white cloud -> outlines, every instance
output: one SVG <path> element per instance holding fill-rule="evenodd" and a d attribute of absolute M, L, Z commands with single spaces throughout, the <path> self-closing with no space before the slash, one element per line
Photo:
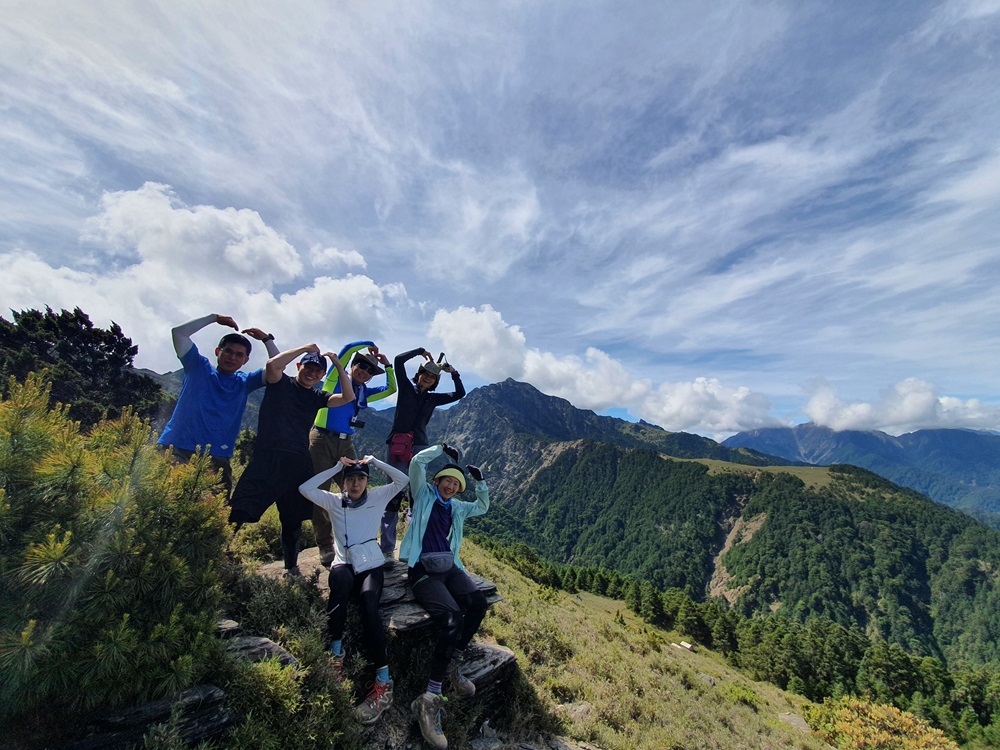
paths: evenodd
<path fill-rule="evenodd" d="M 578 407 L 602 411 L 615 407 L 626 408 L 634 415 L 673 431 L 690 431 L 715 434 L 749 429 L 775 423 L 768 415 L 770 408 L 767 398 L 744 387 L 732 388 L 724 386 L 716 379 L 698 378 L 688 383 L 662 383 L 654 388 L 649 380 L 634 378 L 622 362 L 593 347 L 588 348 L 584 357 L 554 354 L 527 347 L 525 335 L 518 326 L 506 323 L 498 312 L 488 305 L 477 310 L 463 307 L 453 311 L 438 310 L 429 333 L 442 341 L 452 363 L 461 369 L 468 364 L 479 374 L 493 381 L 510 377 L 530 383 L 546 394 L 565 398 Z"/>
<path fill-rule="evenodd" d="M 254 292 L 296 278 L 302 270 L 302 261 L 294 247 L 265 223 L 255 210 L 206 206 L 188 206 L 179 200 L 165 184 L 147 183 L 137 190 L 107 193 L 101 198 L 101 213 L 85 222 L 82 239 L 107 252 L 151 266 L 172 267 L 203 275 L 218 284 L 239 284 Z"/>
<path fill-rule="evenodd" d="M 86 246 L 93 251 L 79 256 L 74 265 L 54 265 L 30 251 L 18 250 L 0 256 L 0 264 L 8 271 L 0 277 L 0 295 L 11 309 L 81 307 L 98 326 L 116 320 L 141 348 L 136 364 L 161 371 L 176 369 L 176 360 L 169 345 L 169 329 L 180 322 L 212 312 L 233 316 L 241 327 L 260 327 L 276 335 L 279 347 L 289 348 L 313 341 L 333 350 L 345 341 L 382 335 L 394 324 L 396 311 L 410 306 L 405 287 L 397 281 L 380 285 L 365 275 L 349 275 L 345 278 L 318 277 L 303 285 L 298 279 L 303 267 L 298 252 L 253 210 L 184 205 L 168 186 L 148 183 L 136 191 L 107 194 L 102 201 L 100 213 L 86 221 Z M 211 346 L 219 335 L 212 327 L 195 338 L 202 347 Z M 281 291 L 281 282 L 294 282 L 292 291 Z"/>
<path fill-rule="evenodd" d="M 315 244 L 310 251 L 309 259 L 314 267 L 322 269 L 359 268 L 363 269 L 367 268 L 367 263 L 364 257 L 356 250 L 351 249 L 345 250 L 334 247 L 323 247 Z"/>
<path fill-rule="evenodd" d="M 442 342 L 449 361 L 459 369 L 466 368 L 471 369 L 487 380 L 498 381 L 511 377 L 522 380 L 525 372 L 526 338 L 518 326 L 507 324 L 498 312 L 489 305 L 484 305 L 478 310 L 467 307 L 461 307 L 453 311 L 437 310 L 429 328 L 429 334 Z"/>
<path fill-rule="evenodd" d="M 896 435 L 924 428 L 996 429 L 1000 421 L 1000 405 L 989 405 L 976 398 L 964 400 L 958 398 L 939 395 L 933 384 L 919 378 L 908 378 L 883 391 L 878 402 L 845 402 L 840 399 L 835 388 L 826 382 L 818 381 L 813 385 L 809 402 L 803 410 L 814 423 L 836 430 L 879 430 Z"/>

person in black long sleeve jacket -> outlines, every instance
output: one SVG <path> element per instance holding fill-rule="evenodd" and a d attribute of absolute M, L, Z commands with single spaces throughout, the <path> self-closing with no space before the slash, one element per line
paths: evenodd
<path fill-rule="evenodd" d="M 404 472 L 408 471 L 410 458 L 429 444 L 426 429 L 436 407 L 454 402 L 465 396 L 466 392 L 458 371 L 446 363 L 439 365 L 433 361 L 433 356 L 425 349 L 420 347 L 397 355 L 394 360 L 394 368 L 397 378 L 397 400 L 393 424 L 388 441 L 387 463 Z M 380 544 L 388 566 L 392 564 L 396 541 L 396 530 L 399 509 L 404 493 L 400 492 L 389 505 L 382 518 Z M 450 374 L 454 384 L 454 391 L 450 393 L 435 393 L 443 371 Z M 411 380 L 406 376 L 406 362 L 418 356 L 425 358 Z"/>

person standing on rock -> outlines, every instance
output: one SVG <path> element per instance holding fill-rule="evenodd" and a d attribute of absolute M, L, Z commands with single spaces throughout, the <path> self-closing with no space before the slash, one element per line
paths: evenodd
<path fill-rule="evenodd" d="M 431 353 L 421 347 L 397 355 L 394 360 L 395 370 L 398 375 L 398 394 L 393 423 L 388 440 L 387 461 L 393 466 L 405 472 L 413 455 L 429 446 L 426 429 L 436 407 L 454 402 L 464 397 L 466 393 L 459 372 L 446 362 L 438 364 L 434 362 Z M 399 508 L 403 497 L 401 492 L 388 507 L 383 517 L 381 529 L 381 548 L 385 556 L 387 564 L 391 564 L 395 548 Z M 442 371 L 451 374 L 455 390 L 450 393 L 433 393 L 438 386 Z M 419 355 L 427 361 L 422 362 L 411 382 L 407 378 L 405 363 Z"/>
<path fill-rule="evenodd" d="M 459 556 L 466 518 L 485 514 L 489 507 L 489 492 L 480 469 L 472 464 L 465 467 L 475 482 L 475 502 L 460 501 L 455 497 L 466 489 L 466 474 L 458 464 L 459 454 L 455 448 L 442 444 L 426 448 L 413 457 L 409 470 L 409 478 L 413 517 L 400 546 L 400 559 L 408 562 L 408 580 L 415 599 L 429 612 L 437 630 L 436 643 L 431 657 L 429 681 L 425 692 L 411 703 L 424 739 L 438 750 L 447 748 L 447 740 L 441 727 L 440 714 L 443 703 L 443 683 L 448 680 L 451 693 L 458 697 L 470 697 L 475 694 L 476 687 L 461 671 L 465 650 L 478 629 L 487 610 L 487 600 L 465 571 Z M 426 466 L 443 453 L 453 460 L 435 473 L 432 482 L 427 481 Z"/>
<path fill-rule="evenodd" d="M 344 650 L 342 641 L 349 600 L 356 600 L 359 606 L 365 651 L 370 663 L 376 666 L 375 679 L 371 690 L 356 711 L 364 724 L 374 723 L 393 702 L 393 683 L 389 674 L 385 632 L 379 613 L 379 604 L 384 582 L 383 557 L 376 538 L 382 514 L 387 503 L 406 486 L 408 479 L 402 472 L 371 456 L 359 461 L 344 457 L 332 468 L 320 472 L 299 486 L 300 493 L 327 513 L 332 523 L 334 558 L 330 568 L 328 610 L 328 637 L 337 675 L 343 677 Z M 374 488 L 368 487 L 370 464 L 387 475 L 392 483 Z M 339 476 L 343 483 L 343 492 L 335 493 L 322 489 Z"/>
<path fill-rule="evenodd" d="M 234 318 L 224 315 L 210 314 L 173 327 L 171 331 L 172 343 L 184 372 L 181 390 L 172 415 L 158 440 L 161 449 L 171 448 L 174 460 L 187 461 L 199 452 L 209 452 L 212 466 L 218 473 L 218 481 L 229 497 L 232 491 L 232 474 L 231 461 L 249 393 L 265 385 L 262 368 L 246 373 L 239 371 L 248 362 L 252 346 L 248 336 L 264 343 L 270 357 L 279 353 L 273 336 L 257 328 L 247 328 L 241 336 Z M 215 366 L 199 351 L 190 336 L 214 322 L 236 330 L 223 336 L 215 350 L 216 361 Z"/>
<path fill-rule="evenodd" d="M 349 372 L 354 396 L 353 401 L 332 409 L 322 409 L 317 413 L 309 438 L 309 449 L 314 472 L 319 473 L 336 466 L 343 457 L 355 460 L 357 456 L 352 440 L 353 434 L 364 426 L 364 421 L 359 415 L 369 404 L 394 394 L 397 387 L 393 369 L 386 357 L 371 340 L 348 343 L 340 351 L 338 359 L 346 368 L 350 362 Z M 333 532 L 328 512 L 318 505 L 313 508 L 313 526 L 322 564 L 328 567 L 334 558 Z M 339 370 L 331 365 L 321 389 L 326 392 L 335 394 L 341 390 Z M 386 385 L 370 387 L 371 378 L 386 373 Z M 328 482 L 322 489 L 331 489 Z"/>
<path fill-rule="evenodd" d="M 268 360 L 264 373 L 266 389 L 260 410 L 258 430 L 253 456 L 236 485 L 230 504 L 229 522 L 235 524 L 237 530 L 245 523 L 256 523 L 271 504 L 277 503 L 281 526 L 281 541 L 286 576 L 297 577 L 301 575 L 297 565 L 298 549 L 302 521 L 312 518 L 312 505 L 301 496 L 298 490 L 299 485 L 313 474 L 309 448 L 309 431 L 319 409 L 336 407 L 352 401 L 354 396 L 350 380 L 338 359 L 333 354 L 320 355 L 318 346 L 313 343 L 280 353 Z M 332 358 L 341 375 L 344 392 L 337 394 L 329 394 L 315 388 L 326 373 L 326 356 Z M 285 375 L 283 369 L 299 356 L 295 378 Z"/>

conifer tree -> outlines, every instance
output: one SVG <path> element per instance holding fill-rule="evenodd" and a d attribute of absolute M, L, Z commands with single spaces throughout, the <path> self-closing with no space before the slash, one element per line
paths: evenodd
<path fill-rule="evenodd" d="M 7 584 L 0 591 L 0 719 L 35 710 L 76 709 L 138 702 L 172 694 L 189 686 L 198 676 L 210 648 L 220 599 L 216 571 L 227 532 L 220 500 L 212 493 L 214 478 L 205 459 L 174 467 L 150 445 L 150 427 L 126 408 L 118 419 L 100 422 L 87 433 L 67 417 L 67 408 L 50 408 L 50 386 L 33 374 L 23 385 L 11 380 L 0 406 L 0 492 L 0 566 Z"/>

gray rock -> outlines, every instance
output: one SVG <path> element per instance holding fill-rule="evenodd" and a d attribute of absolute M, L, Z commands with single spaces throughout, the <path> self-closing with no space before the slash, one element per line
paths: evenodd
<path fill-rule="evenodd" d="M 299 664 L 296 658 L 282 647 L 269 639 L 255 636 L 242 636 L 231 639 L 227 644 L 227 649 L 238 657 L 251 662 L 259 662 L 273 657 L 277 657 L 282 666 L 290 666 L 298 668 Z"/>

